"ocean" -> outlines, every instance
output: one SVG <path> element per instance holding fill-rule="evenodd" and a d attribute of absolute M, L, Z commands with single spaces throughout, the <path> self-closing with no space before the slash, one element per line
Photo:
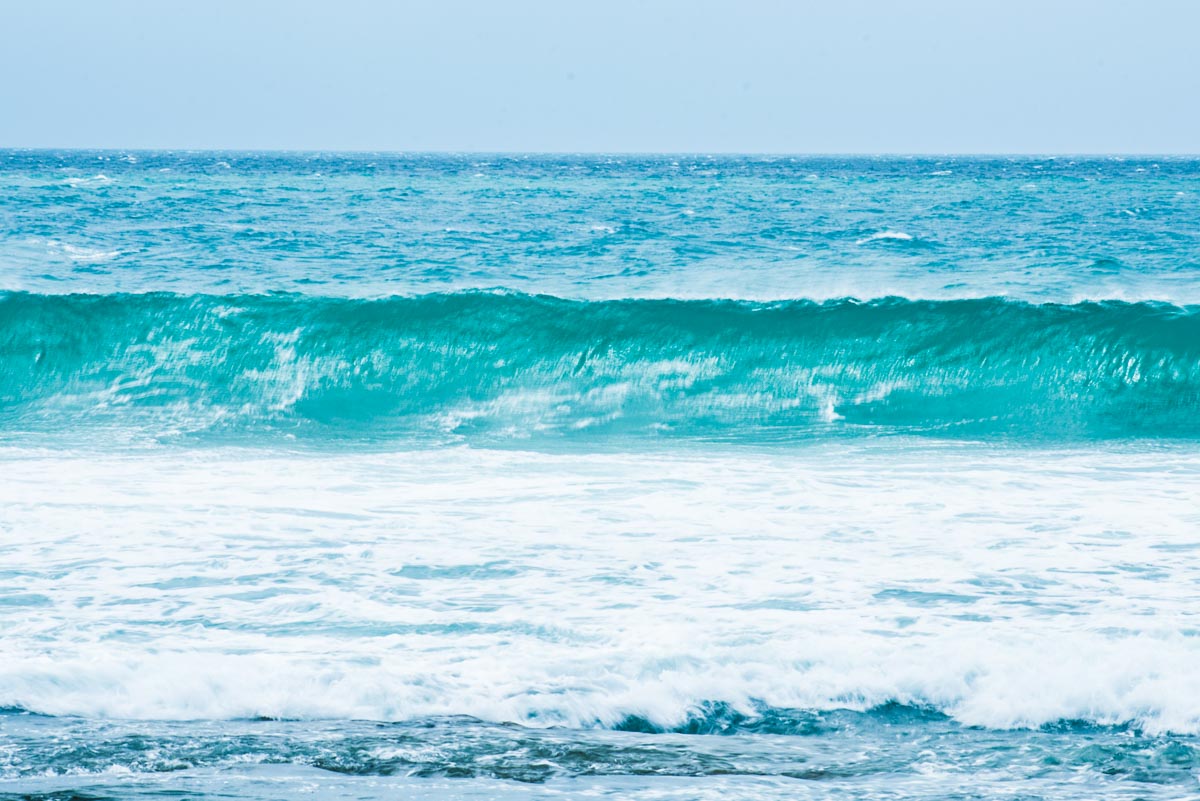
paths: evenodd
<path fill-rule="evenodd" d="M 412 155 L 1 150 L 0 162 L 0 799 L 991 799 L 1200 799 L 1200 159 L 1158 158 Z"/>

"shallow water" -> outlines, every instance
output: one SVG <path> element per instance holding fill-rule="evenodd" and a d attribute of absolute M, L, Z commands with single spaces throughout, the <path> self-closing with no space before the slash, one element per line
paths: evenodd
<path fill-rule="evenodd" d="M 1176 798 L 1200 796 L 1200 349 L 1195 239 L 1186 219 L 1198 169 L 1193 161 L 605 159 L 4 152 L 0 276 L 0 798 L 504 798 Z"/>

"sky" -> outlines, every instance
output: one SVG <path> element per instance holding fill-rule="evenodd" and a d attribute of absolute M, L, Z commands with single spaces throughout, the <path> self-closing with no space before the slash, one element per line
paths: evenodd
<path fill-rule="evenodd" d="M 1200 153 L 1200 3 L 1189 0 L 1037 0 L 785 1 L 633 0 L 543 0 L 399 2 L 380 0 L 176 0 L 5 0 L 0 11 L 0 147 L 580 152 L 972 153 Z"/>

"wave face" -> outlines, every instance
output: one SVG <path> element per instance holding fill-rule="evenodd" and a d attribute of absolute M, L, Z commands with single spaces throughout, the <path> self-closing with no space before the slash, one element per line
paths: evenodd
<path fill-rule="evenodd" d="M 374 300 L 281 296 L 177 296 L 172 294 L 56 296 L 10 293 L 0 298 L 0 403 L 10 432 L 94 425 L 132 426 L 156 436 L 275 433 L 314 436 L 457 438 L 490 442 L 591 437 L 697 437 L 755 441 L 898 432 L 953 437 L 1017 436 L 1042 439 L 1195 438 L 1200 432 L 1200 308 L 1147 303 L 1032 304 L 1002 300 L 773 302 L 637 300 L 591 302 L 542 296 L 472 292 Z"/>

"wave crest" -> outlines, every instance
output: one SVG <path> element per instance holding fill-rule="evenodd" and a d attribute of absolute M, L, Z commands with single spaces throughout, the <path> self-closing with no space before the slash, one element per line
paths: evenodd
<path fill-rule="evenodd" d="M 579 301 L 543 296 L 474 292 L 372 300 L 279 296 L 180 296 L 171 294 L 56 296 L 11 293 L 0 296 L 0 401 L 9 431 L 39 430 L 68 423 L 103 422 L 166 434 L 283 432 L 303 436 L 426 436 L 497 440 L 598 435 L 789 439 L 892 431 L 968 437 L 1007 435 L 1053 438 L 1197 437 L 1200 427 L 1200 309 L 1151 303 L 1030 304 L 999 299 L 751 302 L 653 300 Z"/>

